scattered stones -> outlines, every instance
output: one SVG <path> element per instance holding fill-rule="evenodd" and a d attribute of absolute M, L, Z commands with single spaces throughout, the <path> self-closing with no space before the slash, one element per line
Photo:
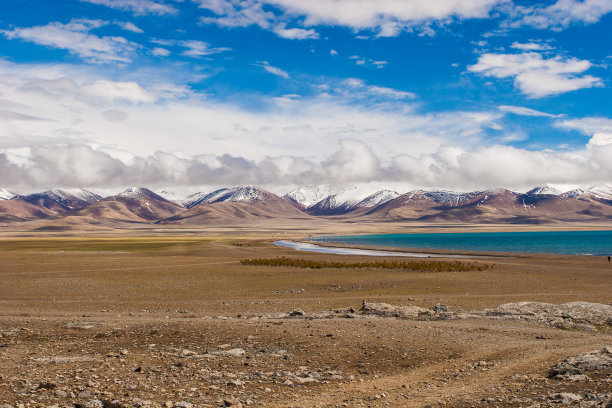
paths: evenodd
<path fill-rule="evenodd" d="M 588 381 L 587 372 L 602 371 L 605 373 L 612 374 L 612 347 L 606 347 L 602 349 L 580 354 L 576 356 L 569 357 L 555 365 L 550 371 L 549 376 L 551 378 L 574 381 Z"/>
<path fill-rule="evenodd" d="M 222 356 L 235 357 L 239 357 L 243 356 L 247 353 L 244 349 L 240 348 L 234 348 L 232 349 L 224 350 L 220 350 L 209 352 L 209 354 L 214 355 Z"/>
<path fill-rule="evenodd" d="M 484 311 L 484 316 L 491 317 L 509 319 L 523 320 L 565 329 L 591 330 L 595 330 L 594 325 L 612 325 L 612 305 L 595 303 L 581 302 L 572 302 L 558 305 L 554 304 L 534 302 L 521 302 L 517 303 L 510 303 L 501 305 L 494 309 L 489 309 Z"/>
<path fill-rule="evenodd" d="M 577 394 L 564 392 L 562 393 L 557 393 L 551 394 L 547 397 L 554 402 L 564 405 L 570 405 L 575 403 L 579 403 L 583 398 Z"/>
<path fill-rule="evenodd" d="M 242 408 L 243 404 L 236 397 L 232 396 L 228 396 L 223 399 L 223 405 L 226 407 Z"/>

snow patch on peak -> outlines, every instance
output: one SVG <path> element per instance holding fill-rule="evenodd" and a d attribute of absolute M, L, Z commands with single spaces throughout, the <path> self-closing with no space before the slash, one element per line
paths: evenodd
<path fill-rule="evenodd" d="M 68 188 L 66 189 L 52 189 L 47 192 L 49 196 L 52 196 L 58 199 L 64 199 L 62 200 L 71 199 L 78 199 L 86 202 L 93 203 L 100 200 L 101 197 L 91 192 L 84 189 L 78 188 Z"/>
<path fill-rule="evenodd" d="M 376 205 L 381 205 L 398 197 L 400 194 L 394 191 L 388 190 L 381 190 L 367 197 L 361 201 L 355 206 L 360 207 L 364 207 L 368 208 L 378 206 Z"/>
<path fill-rule="evenodd" d="M 309 209 L 315 210 L 316 213 L 338 213 L 347 212 L 353 209 L 358 208 L 360 203 L 375 194 L 377 193 L 370 189 L 366 189 L 358 187 L 351 187 L 329 195 L 320 201 L 309 207 Z"/>
<path fill-rule="evenodd" d="M 242 186 L 230 189 L 229 194 L 223 196 L 223 201 L 240 202 L 252 202 L 263 201 L 265 193 L 260 189 L 253 186 L 248 185 L 246 186 Z"/>
<path fill-rule="evenodd" d="M 5 189 L 0 189 L 0 200 L 9 200 L 17 195 Z"/>
<path fill-rule="evenodd" d="M 539 186 L 541 187 L 536 187 L 532 189 L 527 192 L 528 195 L 560 195 L 561 191 L 553 187 L 549 186 Z"/>
<path fill-rule="evenodd" d="M 598 198 L 600 198 L 608 200 L 612 200 L 612 186 L 608 185 L 603 185 L 605 186 L 592 187 L 587 190 L 589 193 Z"/>
<path fill-rule="evenodd" d="M 118 194 L 118 196 L 123 197 L 137 198 L 146 195 L 151 191 L 147 189 L 139 187 L 130 187 Z"/>
<path fill-rule="evenodd" d="M 250 203 L 262 201 L 264 200 L 267 193 L 263 190 L 250 185 L 245 185 L 232 188 L 222 188 L 207 194 L 203 193 L 197 193 L 189 196 L 185 203 L 185 207 L 190 208 L 200 204 L 210 204 L 220 202 L 245 202 Z"/>
<path fill-rule="evenodd" d="M 287 193 L 284 197 L 292 200 L 306 207 L 310 207 L 330 195 L 331 191 L 330 189 L 325 187 L 311 186 L 302 186 L 304 187 L 299 187 Z"/>

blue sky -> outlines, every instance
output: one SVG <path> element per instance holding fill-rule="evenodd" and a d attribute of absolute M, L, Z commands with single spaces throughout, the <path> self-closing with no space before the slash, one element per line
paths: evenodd
<path fill-rule="evenodd" d="M 72 187 L 114 188 L 133 184 L 186 187 L 255 183 L 277 189 L 304 184 L 353 185 L 367 183 L 383 186 L 440 187 L 460 190 L 491 187 L 522 188 L 542 184 L 587 185 L 612 183 L 612 110 L 609 67 L 612 62 L 612 0 L 558 0 L 534 2 L 503 0 L 310 0 L 65 0 L 61 1 L 3 0 L 0 10 L 0 171 L 5 188 Z"/>

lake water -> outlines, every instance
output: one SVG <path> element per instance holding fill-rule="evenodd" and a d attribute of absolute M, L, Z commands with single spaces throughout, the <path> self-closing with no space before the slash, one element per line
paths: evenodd
<path fill-rule="evenodd" d="M 612 231 L 548 231 L 546 232 L 493 232 L 471 233 L 437 233 L 362 235 L 354 236 L 330 236 L 309 238 L 311 241 L 366 246 L 408 248 L 457 250 L 501 252 L 567 254 L 612 255 Z"/>

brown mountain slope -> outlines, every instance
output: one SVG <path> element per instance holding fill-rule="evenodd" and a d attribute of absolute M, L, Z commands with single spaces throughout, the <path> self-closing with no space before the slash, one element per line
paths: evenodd
<path fill-rule="evenodd" d="M 166 199 L 145 188 L 130 188 L 122 193 L 105 198 L 81 210 L 64 217 L 64 221 L 68 223 L 80 223 L 99 224 L 119 222 L 143 222 L 150 223 L 162 219 L 170 217 L 184 210 L 182 206 Z"/>
<path fill-rule="evenodd" d="M 20 200 L 16 200 L 0 200 L 0 222 L 19 222 L 52 216 L 57 214 L 55 212 L 46 208 Z"/>
<path fill-rule="evenodd" d="M 424 192 L 413 192 L 405 194 L 387 203 L 368 212 L 367 217 L 382 220 L 406 220 L 436 222 L 492 222 L 515 223 L 533 223 L 563 221 L 600 221 L 612 219 L 612 206 L 595 200 L 571 198 L 546 194 L 525 194 L 515 193 L 508 190 L 498 190 L 464 194 L 443 194 Z"/>
<path fill-rule="evenodd" d="M 306 219 L 311 217 L 306 214 L 295 204 L 287 199 L 279 197 L 274 194 L 264 190 L 251 187 L 240 187 L 231 190 L 229 193 L 224 191 L 210 196 L 209 202 L 205 200 L 185 211 L 163 220 L 159 223 L 166 224 L 193 225 L 218 224 L 231 224 L 250 223 L 270 219 Z"/>

